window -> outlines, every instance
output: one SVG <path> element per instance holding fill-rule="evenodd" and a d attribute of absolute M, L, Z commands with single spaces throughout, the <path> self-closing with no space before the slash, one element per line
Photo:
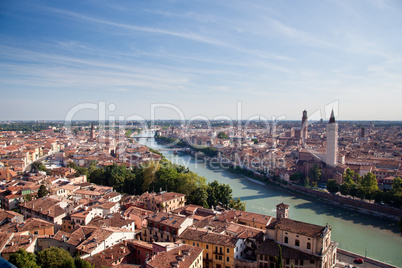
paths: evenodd
<path fill-rule="evenodd" d="M 303 266 L 304 264 L 303 260 L 300 260 L 300 265 Z"/>
<path fill-rule="evenodd" d="M 230 249 L 228 247 L 227 249 L 227 253 L 229 253 Z"/>
<path fill-rule="evenodd" d="M 206 258 L 208 261 L 209 257 L 209 254 L 207 252 L 206 254 Z"/>
<path fill-rule="evenodd" d="M 209 249 L 209 245 L 206 245 L 206 249 Z"/>
<path fill-rule="evenodd" d="M 297 238 L 295 241 L 295 246 L 298 247 L 300 246 L 300 242 Z"/>
<path fill-rule="evenodd" d="M 227 257 L 226 261 L 229 262 L 229 257 Z"/>
<path fill-rule="evenodd" d="M 309 241 L 307 244 L 307 249 L 309 249 L 310 251 L 311 247 L 311 243 Z"/>
<path fill-rule="evenodd" d="M 287 244 L 288 242 L 288 237 L 285 237 L 284 242 L 285 243 Z"/>

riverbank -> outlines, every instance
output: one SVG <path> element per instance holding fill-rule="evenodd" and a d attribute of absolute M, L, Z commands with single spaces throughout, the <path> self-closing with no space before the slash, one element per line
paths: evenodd
<path fill-rule="evenodd" d="M 335 267 L 345 267 L 346 265 L 350 265 L 350 267 L 356 266 L 355 262 L 353 261 L 357 258 L 359 258 L 363 259 L 364 263 L 365 264 L 361 264 L 358 266 L 371 267 L 392 268 L 396 268 L 398 267 L 387 263 L 386 263 L 370 258 L 348 251 L 341 249 L 337 248 L 337 252 L 338 264 L 340 264 Z"/>
<path fill-rule="evenodd" d="M 261 185 L 266 185 L 266 184 L 260 181 L 253 179 L 252 179 L 248 177 L 244 177 L 247 179 Z"/>

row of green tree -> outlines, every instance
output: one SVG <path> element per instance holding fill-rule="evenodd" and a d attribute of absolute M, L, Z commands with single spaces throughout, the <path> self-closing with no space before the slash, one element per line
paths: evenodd
<path fill-rule="evenodd" d="M 189 147 L 193 149 L 194 150 L 202 152 L 207 156 L 211 157 L 215 157 L 219 154 L 217 149 L 213 147 L 197 146 L 192 145 L 185 141 L 163 136 L 155 135 L 155 140 L 158 142 L 166 144 L 175 144 L 175 146 L 180 147 Z"/>
<path fill-rule="evenodd" d="M 0 123 L 0 131 L 21 131 L 30 133 L 31 132 L 38 132 L 42 130 L 48 129 L 49 126 L 60 128 L 65 124 L 59 123 L 54 123 L 50 122 L 42 123 L 32 122 L 22 121 L 20 122 L 4 123 Z"/>
<path fill-rule="evenodd" d="M 335 193 L 339 192 L 343 195 L 348 195 L 362 199 L 375 200 L 375 202 L 379 204 L 384 203 L 396 207 L 402 207 L 402 179 L 398 177 L 394 178 L 391 190 L 385 192 L 380 190 L 379 190 L 377 181 L 376 177 L 373 173 L 369 172 L 363 176 L 361 176 L 353 171 L 349 169 L 347 169 L 343 176 L 343 183 L 339 184 L 334 180 L 328 180 L 327 186 L 327 190 L 331 193 Z"/>
<path fill-rule="evenodd" d="M 22 248 L 15 252 L 10 255 L 9 262 L 13 264 L 19 268 L 62 268 L 91 268 L 95 267 L 88 262 L 79 258 L 80 257 L 73 258 L 70 253 L 65 250 L 61 248 L 54 247 L 50 247 L 43 251 L 37 252 L 36 254 L 32 253 L 26 251 Z"/>
<path fill-rule="evenodd" d="M 114 164 L 109 166 L 97 168 L 95 163 L 91 163 L 89 168 L 78 167 L 72 163 L 70 167 L 77 168 L 83 173 L 87 175 L 90 182 L 100 185 L 108 186 L 112 186 L 116 191 L 133 195 L 140 195 L 146 191 L 150 192 L 164 190 L 186 194 L 188 203 L 202 206 L 208 208 L 219 204 L 229 207 L 241 210 L 245 210 L 245 204 L 238 199 L 233 199 L 232 194 L 232 190 L 228 184 L 222 184 L 214 181 L 207 184 L 206 179 L 191 171 L 187 168 L 181 165 L 174 164 L 162 156 L 161 161 L 157 162 L 150 161 L 145 165 L 130 167 Z M 152 152 L 160 153 L 151 149 Z"/>

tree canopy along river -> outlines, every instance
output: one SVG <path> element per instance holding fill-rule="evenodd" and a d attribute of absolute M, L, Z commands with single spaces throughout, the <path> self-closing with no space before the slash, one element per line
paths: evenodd
<path fill-rule="evenodd" d="M 402 267 L 402 240 L 397 222 L 392 220 L 384 219 L 345 209 L 332 205 L 324 203 L 317 199 L 311 198 L 284 190 L 270 185 L 265 185 L 260 182 L 251 180 L 241 175 L 232 173 L 228 170 L 219 167 L 213 168 L 199 159 L 183 153 L 174 154 L 173 151 L 161 151 L 171 162 L 186 166 L 192 171 L 206 178 L 207 182 L 216 180 L 221 183 L 229 184 L 233 191 L 233 198 L 239 198 L 246 203 L 246 210 L 252 212 L 273 216 L 275 217 L 276 205 L 283 202 L 289 205 L 289 217 L 292 219 L 324 226 L 328 223 L 332 228 L 332 239 L 338 242 L 340 248 L 359 254 L 364 256 L 367 250 L 367 257 L 373 258 L 396 266 Z M 140 138 L 138 142 L 156 150 L 166 149 L 169 147 L 158 143 L 152 138 Z M 148 132 L 141 135 L 150 136 Z"/>

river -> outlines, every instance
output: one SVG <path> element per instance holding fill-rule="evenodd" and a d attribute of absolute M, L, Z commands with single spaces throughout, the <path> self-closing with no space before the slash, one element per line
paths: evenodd
<path fill-rule="evenodd" d="M 273 216 L 275 217 L 276 213 L 276 205 L 283 202 L 289 205 L 289 217 L 292 219 L 324 226 L 328 223 L 332 228 L 332 239 L 338 242 L 340 248 L 359 254 L 364 256 L 367 250 L 367 257 L 379 260 L 397 266 L 402 267 L 402 237 L 399 233 L 399 228 L 397 222 L 368 215 L 361 213 L 348 210 L 324 203 L 316 199 L 289 192 L 285 190 L 268 185 L 263 185 L 246 178 L 242 175 L 234 174 L 222 168 L 212 168 L 204 163 L 199 159 L 197 160 L 192 156 L 182 153 L 175 155 L 170 151 L 162 151 L 165 157 L 174 163 L 186 166 L 192 171 L 206 178 L 207 182 L 216 180 L 222 183 L 229 184 L 233 191 L 233 198 L 239 198 L 246 203 L 246 210 L 252 212 Z M 156 143 L 153 138 L 140 138 L 139 142 L 157 150 L 167 148 L 166 146 Z"/>

